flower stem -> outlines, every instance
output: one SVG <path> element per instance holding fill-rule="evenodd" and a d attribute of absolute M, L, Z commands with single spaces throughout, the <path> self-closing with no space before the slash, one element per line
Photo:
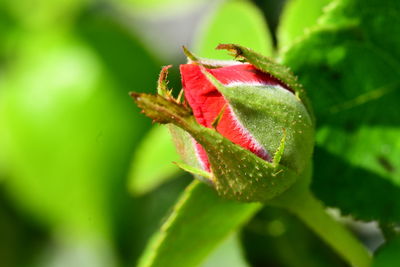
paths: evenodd
<path fill-rule="evenodd" d="M 282 195 L 271 203 L 273 205 L 288 209 L 291 212 L 297 216 L 328 244 L 345 260 L 353 266 L 358 267 L 371 267 L 371 257 L 369 253 L 359 240 L 356 239 L 352 233 L 328 214 L 325 210 L 323 205 L 319 200 L 315 198 L 309 190 L 305 190 L 302 186 L 300 189 L 289 190 L 287 191 L 292 191 Z"/>

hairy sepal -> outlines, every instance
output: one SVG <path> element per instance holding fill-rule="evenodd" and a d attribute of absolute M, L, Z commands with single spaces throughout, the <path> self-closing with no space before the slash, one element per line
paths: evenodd
<path fill-rule="evenodd" d="M 206 76 L 226 99 L 234 114 L 247 131 L 249 131 L 261 146 L 267 151 L 273 152 L 279 150 L 282 138 L 284 138 L 284 148 L 280 157 L 279 164 L 283 165 L 300 174 L 310 162 L 314 143 L 314 126 L 310 115 L 301 101 L 290 91 L 279 85 L 270 86 L 272 85 L 237 84 L 233 86 L 226 86 L 222 84 L 214 77 L 205 71 L 202 71 Z"/>

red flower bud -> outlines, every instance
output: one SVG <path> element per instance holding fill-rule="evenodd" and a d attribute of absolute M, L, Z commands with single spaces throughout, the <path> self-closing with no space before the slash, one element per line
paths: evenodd
<path fill-rule="evenodd" d="M 247 62 L 218 62 L 197 58 L 185 49 L 190 64 L 181 65 L 182 82 L 186 100 L 182 102 L 182 93 L 175 99 L 167 86 L 167 66 L 161 72 L 156 95 L 132 93 L 133 98 L 145 114 L 157 122 L 165 124 L 172 123 L 170 128 L 178 150 L 182 157 L 184 163 L 176 163 L 183 169 L 192 173 L 199 179 L 214 187 L 219 194 L 225 198 L 243 201 L 266 201 L 281 194 L 294 184 L 298 177 L 308 176 L 314 141 L 314 123 L 311 109 L 302 87 L 286 67 L 279 65 L 247 48 L 235 45 L 219 45 L 218 49 L 227 49 L 235 54 L 235 58 Z"/>

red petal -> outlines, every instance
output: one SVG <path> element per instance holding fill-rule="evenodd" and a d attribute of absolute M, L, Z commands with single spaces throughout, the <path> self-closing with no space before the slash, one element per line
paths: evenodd
<path fill-rule="evenodd" d="M 182 83 L 186 98 L 193 111 L 196 120 L 202 125 L 211 128 L 213 122 L 227 102 L 225 99 L 207 79 L 200 69 L 199 65 L 190 64 L 180 65 L 182 79 Z M 247 130 L 242 126 L 228 105 L 217 128 L 218 132 L 233 142 L 249 150 L 265 160 L 270 160 L 270 157 L 265 149 L 263 149 Z M 242 83 L 270 84 L 273 85 L 281 84 L 273 77 L 256 69 L 251 64 L 240 64 L 231 66 L 206 70 L 222 83 L 226 85 L 237 82 Z M 209 170 L 209 164 L 207 156 L 204 150 L 200 145 L 196 143 L 196 147 L 198 155 L 206 170 Z"/>

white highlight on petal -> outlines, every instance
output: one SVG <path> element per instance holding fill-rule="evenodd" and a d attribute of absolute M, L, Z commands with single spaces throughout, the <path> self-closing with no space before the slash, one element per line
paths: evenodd
<path fill-rule="evenodd" d="M 208 171 L 207 167 L 206 169 L 206 165 L 205 163 L 202 159 L 200 155 L 200 151 L 199 150 L 200 144 L 198 144 L 198 143 L 192 136 L 192 141 L 195 153 L 195 155 L 197 159 L 201 166 L 200 166 L 202 170 Z"/>
<path fill-rule="evenodd" d="M 262 87 L 269 86 L 281 89 L 285 91 L 289 91 L 290 92 L 289 90 L 278 84 L 274 84 L 266 82 L 258 81 L 247 82 L 239 81 L 232 81 L 227 84 L 224 84 L 225 87 L 230 87 L 249 86 L 257 86 Z"/>
<path fill-rule="evenodd" d="M 237 65 L 247 64 L 245 63 L 233 60 L 219 60 L 211 59 L 201 58 L 197 61 L 194 61 L 190 59 L 188 59 L 188 64 L 196 63 L 200 63 L 201 64 L 206 65 L 217 68 L 223 67 L 227 67 Z"/>
<path fill-rule="evenodd" d="M 253 81 L 251 82 L 236 81 L 232 81 L 227 84 L 224 84 L 224 86 L 229 87 L 249 86 L 264 86 L 268 85 L 273 86 L 275 86 L 270 83 Z"/>
<path fill-rule="evenodd" d="M 277 89 L 282 90 L 287 93 L 294 94 L 294 92 L 284 87 L 279 84 L 274 84 L 260 81 L 260 82 L 255 81 L 251 82 L 236 81 L 232 81 L 227 84 L 224 84 L 224 86 L 229 88 L 230 87 L 248 86 L 259 87 L 263 87 L 267 86 L 272 87 Z"/>

